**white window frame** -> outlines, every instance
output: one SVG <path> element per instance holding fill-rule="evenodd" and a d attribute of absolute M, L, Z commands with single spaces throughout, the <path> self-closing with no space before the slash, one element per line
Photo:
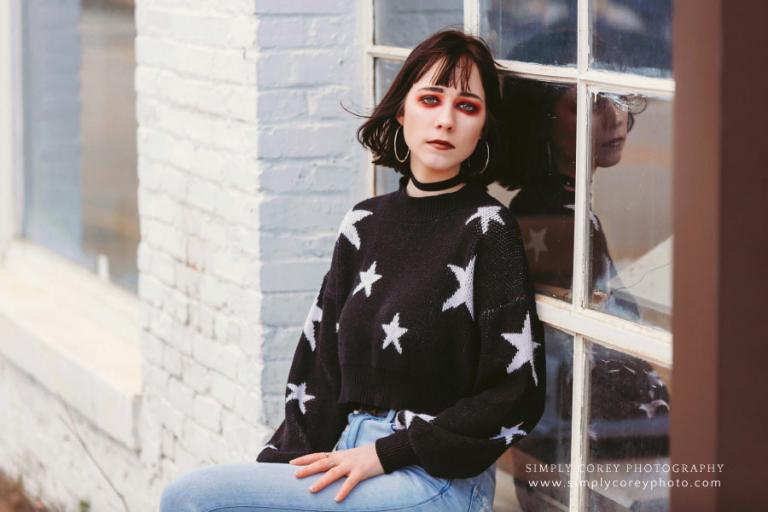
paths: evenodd
<path fill-rule="evenodd" d="M 589 0 L 578 0 L 578 16 L 577 20 L 578 48 L 576 67 L 561 67 L 498 59 L 498 63 L 511 75 L 543 81 L 577 84 L 577 145 L 576 190 L 573 262 L 573 298 L 570 303 L 540 294 L 536 294 L 537 310 L 542 321 L 573 336 L 574 352 L 573 364 L 571 468 L 584 468 L 587 459 L 588 399 L 589 390 L 587 344 L 591 341 L 671 369 L 672 365 L 672 333 L 665 330 L 632 322 L 590 309 L 587 303 L 588 283 L 589 233 L 587 215 L 589 200 L 588 144 L 590 125 L 590 93 L 595 90 L 608 92 L 626 89 L 664 99 L 673 99 L 675 89 L 674 79 L 652 78 L 634 74 L 595 70 L 589 68 L 591 33 L 589 14 Z M 374 0 L 366 0 L 363 11 L 364 71 L 365 103 L 372 107 L 375 100 L 375 64 L 377 59 L 404 61 L 412 49 L 374 44 Z M 586 475 L 573 469 L 570 476 L 570 511 L 586 510 L 587 491 L 580 483 Z M 464 30 L 471 34 L 480 34 L 480 0 L 463 0 Z M 376 194 L 376 179 L 375 166 L 371 163 L 368 167 L 369 175 L 373 176 L 371 194 Z"/>

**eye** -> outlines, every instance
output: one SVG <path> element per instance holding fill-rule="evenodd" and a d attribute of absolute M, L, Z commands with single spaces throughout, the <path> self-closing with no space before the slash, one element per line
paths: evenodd
<path fill-rule="evenodd" d="M 473 113 L 477 111 L 478 109 L 473 103 L 467 102 L 462 102 L 460 103 L 459 104 L 459 108 L 469 113 Z"/>
<path fill-rule="evenodd" d="M 420 98 L 419 101 L 428 105 L 435 105 L 440 102 L 439 101 L 437 97 L 433 95 L 425 95 Z"/>

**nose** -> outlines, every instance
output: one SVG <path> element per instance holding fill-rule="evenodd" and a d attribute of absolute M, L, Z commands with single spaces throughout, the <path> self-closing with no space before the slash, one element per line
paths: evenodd
<path fill-rule="evenodd" d="M 440 129 L 444 129 L 448 131 L 452 130 L 454 123 L 454 111 L 451 104 L 446 101 L 446 105 L 442 106 L 438 111 L 435 123 L 436 128 Z"/>
<path fill-rule="evenodd" d="M 609 102 L 609 103 L 603 114 L 603 125 L 605 128 L 610 130 L 618 128 L 623 122 L 623 112 L 616 106 Z"/>

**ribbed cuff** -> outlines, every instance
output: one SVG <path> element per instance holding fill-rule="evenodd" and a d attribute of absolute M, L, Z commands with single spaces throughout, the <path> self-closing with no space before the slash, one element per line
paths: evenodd
<path fill-rule="evenodd" d="M 375 448 L 383 469 L 386 473 L 390 473 L 398 469 L 410 465 L 419 463 L 418 457 L 412 449 L 409 440 L 407 430 L 403 429 L 388 436 L 380 438 L 375 441 Z"/>

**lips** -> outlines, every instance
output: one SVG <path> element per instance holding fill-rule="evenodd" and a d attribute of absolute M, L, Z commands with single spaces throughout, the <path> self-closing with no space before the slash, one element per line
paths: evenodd
<path fill-rule="evenodd" d="M 429 144 L 438 149 L 453 149 L 454 145 L 447 141 L 439 139 L 435 139 L 427 142 Z"/>
<path fill-rule="evenodd" d="M 623 137 L 619 137 L 611 139 L 603 144 L 603 146 L 613 147 L 617 147 L 621 146 L 624 142 L 625 138 Z"/>

